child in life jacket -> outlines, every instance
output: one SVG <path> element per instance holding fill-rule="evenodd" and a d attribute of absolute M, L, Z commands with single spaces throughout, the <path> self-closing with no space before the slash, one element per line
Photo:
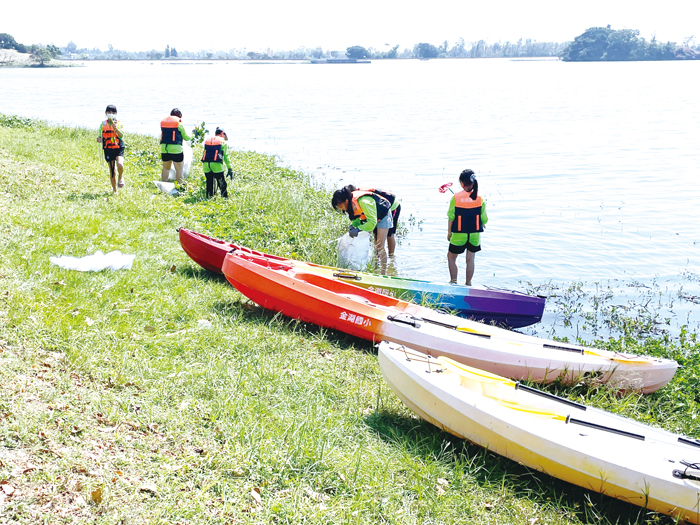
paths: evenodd
<path fill-rule="evenodd" d="M 182 121 L 182 113 L 178 108 L 174 108 L 168 117 L 164 118 L 161 122 L 161 138 L 160 143 L 161 159 L 163 164 L 161 176 L 162 181 L 168 181 L 169 172 L 174 162 L 176 174 L 176 182 L 180 185 L 184 185 L 184 180 L 183 173 L 184 165 L 183 140 L 188 141 L 192 139 L 185 130 Z"/>
<path fill-rule="evenodd" d="M 227 185 L 225 179 L 223 162 L 228 167 L 226 175 L 231 179 L 233 178 L 233 172 L 228 154 L 227 135 L 223 129 L 217 127 L 215 133 L 214 137 L 208 137 L 204 143 L 204 152 L 201 160 L 203 164 L 203 169 L 206 180 L 206 192 L 207 198 L 212 198 L 216 192 L 217 185 L 220 190 L 222 197 L 228 198 Z"/>
<path fill-rule="evenodd" d="M 110 179 L 113 190 L 113 193 L 117 194 L 117 189 L 125 186 L 123 177 L 124 165 L 124 153 L 125 145 L 123 139 L 122 125 L 117 119 L 117 108 L 113 105 L 108 105 L 105 112 L 106 120 L 101 123 L 98 136 L 97 141 L 102 143 L 105 160 L 108 164 L 110 172 Z M 117 171 L 119 176 L 117 182 Z"/>
<path fill-rule="evenodd" d="M 471 286 L 475 267 L 475 254 L 481 250 L 480 239 L 480 234 L 488 220 L 484 200 L 478 194 L 478 183 L 472 170 L 466 169 L 460 173 L 459 180 L 462 190 L 452 197 L 448 211 L 448 228 L 447 237 L 449 244 L 447 257 L 451 283 L 456 283 L 458 275 L 457 256 L 466 251 L 466 285 Z"/>
<path fill-rule="evenodd" d="M 388 242 L 390 232 L 395 232 L 394 223 L 394 216 L 398 219 L 400 208 L 400 202 L 394 194 L 385 190 L 357 188 L 352 185 L 348 185 L 334 192 L 332 199 L 332 205 L 334 209 L 347 213 L 351 221 L 349 231 L 350 237 L 355 237 L 361 231 L 374 232 L 375 240 L 375 250 L 380 266 L 381 275 L 386 275 L 387 263 L 387 254 L 385 246 Z M 395 248 L 395 237 L 389 245 L 390 256 Z"/>

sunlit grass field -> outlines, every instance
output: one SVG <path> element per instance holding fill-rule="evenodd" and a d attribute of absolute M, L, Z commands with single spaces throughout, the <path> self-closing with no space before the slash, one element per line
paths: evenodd
<path fill-rule="evenodd" d="M 330 195 L 306 175 L 284 168 L 269 156 L 239 151 L 233 153 L 235 177 L 229 184 L 230 199 L 205 200 L 202 169 L 195 161 L 185 195 L 173 198 L 160 193 L 152 183 L 161 175 L 157 141 L 152 137 L 127 135 L 126 188 L 113 196 L 94 130 L 46 126 L 40 122 L 0 115 L 0 460 L 0 523 L 143 524 L 319 523 L 472 524 L 675 523 L 671 519 L 553 479 L 449 435 L 412 415 L 382 381 L 373 344 L 275 315 L 244 299 L 226 280 L 195 265 L 180 248 L 176 228 L 185 227 L 265 251 L 326 264 L 336 264 L 334 241 L 348 225 L 329 208 Z M 606 347 L 675 358 L 682 366 L 671 384 L 653 396 L 619 395 L 603 387 L 550 385 L 550 391 L 692 437 L 700 437 L 699 347 L 695 334 L 682 333 L 680 339 L 643 339 L 630 330 L 628 337 L 606 341 Z M 61 269 L 49 262 L 50 255 L 82 256 L 115 250 L 136 256 L 131 270 L 84 273 Z"/>

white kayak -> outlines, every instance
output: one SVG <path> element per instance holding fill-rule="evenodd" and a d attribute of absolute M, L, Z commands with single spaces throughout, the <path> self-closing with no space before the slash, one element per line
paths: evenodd
<path fill-rule="evenodd" d="M 659 429 L 601 410 L 585 406 L 518 383 L 506 378 L 464 365 L 443 356 L 435 358 L 395 343 L 383 342 L 378 345 L 380 367 L 385 380 L 401 400 L 419 416 L 446 431 L 484 447 L 491 451 L 562 480 L 658 512 L 673 516 L 700 525 L 700 441 Z"/>
<path fill-rule="evenodd" d="M 513 379 L 527 379 L 538 382 L 550 382 L 558 379 L 567 383 L 574 383 L 584 379 L 608 384 L 613 388 L 650 393 L 662 388 L 673 378 L 678 365 L 674 360 L 604 350 L 530 336 L 450 315 L 321 275 L 288 261 L 235 249 L 226 255 L 221 269 L 231 284 L 247 297 L 264 307 L 287 315 L 373 341 L 389 341 L 409 346 L 421 352 L 449 357 L 465 364 Z"/>

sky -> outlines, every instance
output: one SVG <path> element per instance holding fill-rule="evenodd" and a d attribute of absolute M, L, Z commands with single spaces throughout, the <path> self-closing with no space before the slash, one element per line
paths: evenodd
<path fill-rule="evenodd" d="M 107 49 L 110 44 L 116 49 L 128 51 L 163 50 L 167 44 L 179 50 L 197 51 L 205 49 L 290 50 L 302 47 L 341 51 L 354 44 L 384 50 L 398 44 L 401 50 L 422 42 L 438 45 L 447 40 L 450 46 L 461 37 L 467 42 L 485 40 L 491 43 L 530 38 L 542 42 L 569 42 L 590 27 L 611 25 L 613 29 L 638 29 L 644 38 L 680 42 L 693 35 L 700 44 L 700 0 L 678 0 L 668 3 L 645 0 L 584 0 L 580 2 L 566 2 L 550 0 L 454 0 L 443 2 L 427 2 L 423 0 L 359 0 L 336 2 L 325 0 L 249 0 L 245 2 L 229 0 L 199 4 L 190 0 L 169 0 L 165 2 L 145 2 L 141 0 L 123 0 L 108 2 L 77 0 L 67 3 L 44 0 L 31 2 L 32 15 L 28 16 L 26 4 L 12 2 L 2 8 L 1 33 L 9 33 L 20 43 L 64 46 L 71 40 L 79 47 Z"/>

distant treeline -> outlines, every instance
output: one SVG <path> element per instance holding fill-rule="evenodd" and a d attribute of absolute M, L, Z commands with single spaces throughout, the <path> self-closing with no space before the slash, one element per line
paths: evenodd
<path fill-rule="evenodd" d="M 162 50 L 130 52 L 116 49 L 110 44 L 107 50 L 80 48 L 72 41 L 64 47 L 35 45 L 28 46 L 18 43 L 10 34 L 0 33 L 0 49 L 14 49 L 22 53 L 31 53 L 34 60 L 42 63 L 53 58 L 88 60 L 164 60 L 197 59 L 222 60 L 308 60 L 348 58 L 360 59 L 455 58 L 540 57 L 559 57 L 566 61 L 608 61 L 700 59 L 700 46 L 694 46 L 694 37 L 685 38 L 682 47 L 672 42 L 660 43 L 654 38 L 648 42 L 639 36 L 639 30 L 614 30 L 609 27 L 591 27 L 572 42 L 540 42 L 530 39 L 491 43 L 481 40 L 470 42 L 461 37 L 452 45 L 446 40 L 439 44 L 421 43 L 400 50 L 400 45 L 390 46 L 386 44 L 384 49 L 367 48 L 357 45 L 349 47 L 343 51 L 301 47 L 294 50 L 279 50 L 249 51 L 245 48 L 223 50 L 178 51 L 168 45 Z"/>
<path fill-rule="evenodd" d="M 700 49 L 691 47 L 694 41 L 693 36 L 687 38 L 681 47 L 673 42 L 660 43 L 654 38 L 648 42 L 643 38 L 639 37 L 639 31 L 630 29 L 614 30 L 609 27 L 592 27 L 580 35 L 564 49 L 560 56 L 565 61 L 632 61 L 700 59 Z"/>
<path fill-rule="evenodd" d="M 107 50 L 80 48 L 72 41 L 61 49 L 64 59 L 96 60 L 165 60 L 199 59 L 220 60 L 299 60 L 353 58 L 386 59 L 427 58 L 482 58 L 505 57 L 557 57 L 569 43 L 540 42 L 530 39 L 521 39 L 516 42 L 498 42 L 490 44 L 483 40 L 469 42 L 461 38 L 451 45 L 447 40 L 438 45 L 423 42 L 402 50 L 399 45 L 390 46 L 386 45 L 385 49 L 367 48 L 358 45 L 349 47 L 344 50 L 325 50 L 321 47 L 310 48 L 302 47 L 292 50 L 276 50 L 271 48 L 261 51 L 249 51 L 245 48 L 235 48 L 227 50 L 204 50 L 194 51 L 178 50 L 167 45 L 164 50 L 155 50 L 133 52 L 115 49 L 110 45 Z"/>

